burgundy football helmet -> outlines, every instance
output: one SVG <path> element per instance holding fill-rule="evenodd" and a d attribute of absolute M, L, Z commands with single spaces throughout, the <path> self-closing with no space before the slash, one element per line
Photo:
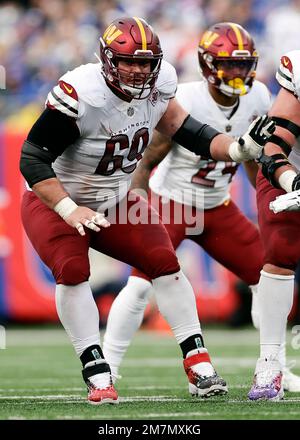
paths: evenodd
<path fill-rule="evenodd" d="M 102 72 L 105 79 L 109 86 L 114 89 L 119 96 L 126 100 L 133 99 L 144 99 L 148 97 L 153 89 L 160 70 L 163 55 L 158 37 L 151 27 L 145 20 L 135 17 L 125 17 L 113 21 L 105 31 L 100 41 L 100 57 L 102 64 Z M 127 74 L 118 67 L 119 60 L 123 60 L 130 63 L 135 62 L 150 62 L 151 66 L 151 73 L 135 73 Z"/>
<path fill-rule="evenodd" d="M 243 95 L 249 92 L 256 74 L 256 68 L 258 60 L 258 55 L 256 51 L 254 41 L 248 32 L 241 26 L 237 24 L 228 22 L 217 23 L 204 32 L 199 42 L 198 55 L 199 62 L 202 73 L 209 83 L 220 90 L 224 94 L 228 96 Z"/>

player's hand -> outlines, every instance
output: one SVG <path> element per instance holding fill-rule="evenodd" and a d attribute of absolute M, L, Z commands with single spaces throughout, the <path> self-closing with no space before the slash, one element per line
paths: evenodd
<path fill-rule="evenodd" d="M 296 190 L 277 197 L 274 201 L 270 202 L 269 206 L 270 210 L 276 213 L 288 211 L 300 211 L 300 190 Z"/>
<path fill-rule="evenodd" d="M 80 235 L 84 236 L 85 232 L 84 227 L 88 228 L 96 232 L 99 232 L 101 228 L 106 228 L 110 226 L 110 223 L 107 221 L 102 213 L 98 213 L 86 207 L 78 206 L 69 216 L 65 218 L 66 223 L 73 227 L 77 229 Z"/>
<path fill-rule="evenodd" d="M 235 142 L 232 143 L 229 147 L 229 154 L 235 162 L 241 162 L 247 160 L 255 159 L 259 157 L 262 153 L 263 148 L 268 139 L 271 137 L 274 132 L 276 127 L 275 122 L 270 119 L 267 115 L 263 115 L 265 116 L 258 117 L 252 122 L 248 129 L 246 133 Z"/>

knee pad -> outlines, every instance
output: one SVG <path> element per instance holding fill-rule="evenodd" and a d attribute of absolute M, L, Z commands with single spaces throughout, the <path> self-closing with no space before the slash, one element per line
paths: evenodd
<path fill-rule="evenodd" d="M 88 259 L 83 257 L 75 256 L 71 256 L 73 257 L 66 258 L 59 264 L 57 268 L 55 267 L 53 271 L 53 274 L 57 284 L 72 285 L 76 285 L 86 281 L 88 281 L 90 275 L 90 271 Z"/>
<path fill-rule="evenodd" d="M 127 291 L 130 292 L 134 292 L 135 299 L 136 301 L 147 302 L 151 293 L 152 285 L 152 283 L 146 279 L 134 276 L 131 275 L 128 279 L 127 286 Z M 126 292 L 127 296 L 131 294 Z"/>

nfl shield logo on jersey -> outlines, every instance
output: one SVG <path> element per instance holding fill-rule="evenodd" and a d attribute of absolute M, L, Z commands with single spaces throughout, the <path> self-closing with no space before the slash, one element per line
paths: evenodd
<path fill-rule="evenodd" d="M 157 88 L 154 88 L 149 98 L 149 100 L 153 106 L 155 106 L 157 102 L 159 94 L 159 92 Z"/>
<path fill-rule="evenodd" d="M 127 115 L 131 117 L 132 116 L 134 115 L 134 108 L 133 107 L 129 107 L 127 110 Z"/>

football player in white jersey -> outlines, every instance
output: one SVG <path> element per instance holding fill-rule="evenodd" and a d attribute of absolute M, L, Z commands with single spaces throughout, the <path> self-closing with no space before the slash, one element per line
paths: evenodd
<path fill-rule="evenodd" d="M 152 137 L 154 128 L 195 152 L 209 158 L 240 161 L 258 157 L 266 140 L 275 129 L 274 123 L 265 116 L 254 121 L 243 136 L 237 141 L 198 121 L 179 105 L 174 97 L 177 85 L 175 69 L 163 60 L 158 36 L 144 20 L 136 17 L 126 17 L 113 21 L 100 40 L 100 64 L 87 64 L 65 74 L 49 94 L 46 109 L 33 126 L 22 148 L 20 168 L 31 190 L 25 192 L 22 204 L 22 221 L 27 234 L 38 254 L 50 269 L 56 281 L 56 302 L 58 314 L 83 365 L 82 374 L 88 388 L 88 402 L 95 404 L 118 403 L 118 396 L 112 382 L 110 367 L 103 355 L 100 344 L 98 311 L 88 281 L 90 275 L 88 253 L 90 247 L 135 267 L 144 272 L 152 281 L 160 311 L 166 318 L 182 351 L 190 390 L 193 394 L 202 396 L 227 393 L 226 382 L 216 374 L 204 345 L 192 287 L 182 273 L 169 237 L 157 213 L 147 201 L 128 191 L 132 174 Z M 134 213 L 135 205 L 146 214 L 146 221 L 138 221 Z M 185 301 L 181 300 L 185 291 Z"/>
<path fill-rule="evenodd" d="M 300 258 L 300 160 L 300 146 L 295 142 L 300 133 L 300 49 L 288 53 L 282 57 L 276 77 L 280 85 L 281 89 L 268 114 L 276 121 L 276 132 L 265 146 L 264 153 L 260 160 L 262 164 L 262 170 L 258 172 L 257 185 L 257 201 L 259 217 L 259 225 L 265 252 L 264 264 L 258 287 L 257 306 L 259 313 L 260 339 L 260 357 L 257 361 L 254 378 L 253 385 L 248 395 L 250 400 L 281 400 L 284 395 L 282 380 L 282 368 L 279 361 L 279 352 L 281 343 L 285 340 L 286 322 L 293 302 L 294 282 L 294 273 Z"/>
<path fill-rule="evenodd" d="M 262 245 L 257 228 L 240 212 L 229 196 L 230 183 L 238 165 L 232 161 L 224 162 L 200 157 L 157 133 L 154 140 L 145 154 L 134 176 L 132 188 L 148 190 L 148 180 L 152 193 L 151 203 L 161 214 L 175 250 L 184 239 L 189 238 L 202 247 L 213 257 L 252 287 L 255 300 L 257 287 L 263 262 Z M 192 116 L 213 126 L 220 131 L 238 137 L 256 116 L 264 114 L 270 107 L 270 93 L 265 85 L 254 79 L 256 66 L 258 58 L 252 38 L 246 30 L 234 23 L 219 23 L 210 27 L 201 37 L 198 50 L 200 67 L 204 80 L 179 85 L 176 98 L 179 102 Z M 144 311 L 152 291 L 151 280 L 139 270 L 133 269 L 127 284 L 121 291 L 111 307 L 104 339 L 104 353 L 116 377 L 121 362 L 135 332 L 142 322 Z M 181 212 L 187 204 L 198 209 L 200 218 L 204 209 L 204 230 L 197 236 L 193 230 L 190 235 L 186 232 L 187 224 L 183 221 L 179 226 L 174 218 L 164 218 L 167 199 L 171 205 L 171 211 Z M 300 378 L 286 368 L 285 339 L 283 339 L 280 352 L 280 360 L 285 369 L 285 388 L 292 391 L 300 391 Z M 254 185 L 258 166 L 252 161 L 245 164 L 250 179 Z M 254 325 L 258 328 L 258 312 L 256 306 L 252 313 Z M 150 179 L 150 173 L 158 163 L 158 168 Z M 242 257 L 247 249 L 247 259 Z"/>

